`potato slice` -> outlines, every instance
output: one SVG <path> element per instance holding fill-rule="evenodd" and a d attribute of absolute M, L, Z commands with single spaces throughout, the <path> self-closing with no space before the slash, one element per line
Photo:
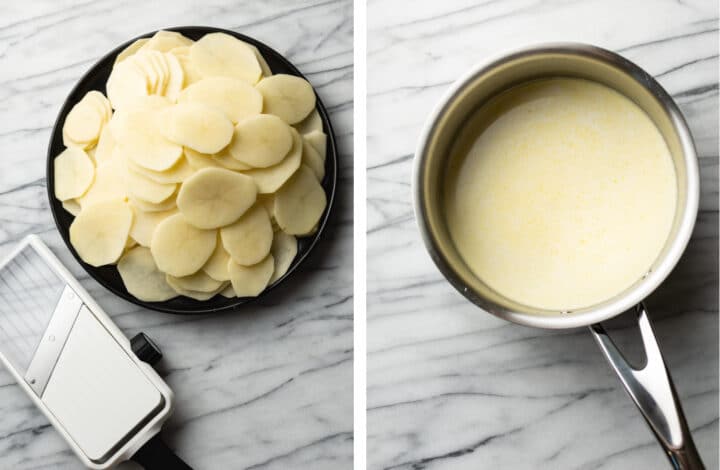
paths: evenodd
<path fill-rule="evenodd" d="M 97 166 L 108 161 L 112 158 L 116 143 L 110 125 L 105 125 L 99 137 L 95 152 L 94 159 Z"/>
<path fill-rule="evenodd" d="M 310 144 L 317 152 L 324 162 L 326 160 L 327 146 L 327 136 L 323 131 L 314 130 L 304 135 L 303 136 L 304 141 Z"/>
<path fill-rule="evenodd" d="M 69 147 L 59 154 L 54 160 L 54 175 L 55 179 L 54 188 L 55 197 L 62 201 L 76 198 L 81 196 L 87 192 L 93 182 L 95 170 L 93 163 L 87 154 L 81 149 L 74 147 Z"/>
<path fill-rule="evenodd" d="M 216 244 L 216 232 L 212 230 L 205 230 L 194 227 L 185 220 L 182 214 L 177 214 L 164 219 L 157 227 L 153 235 L 150 248 L 158 268 L 162 271 L 176 277 L 186 276 L 194 273 L 201 269 L 213 252 Z"/>
<path fill-rule="evenodd" d="M 255 54 L 247 44 L 229 35 L 222 33 L 212 33 L 206 35 L 192 45 L 190 49 L 190 58 L 193 65 L 199 73 L 205 77 L 216 76 L 223 76 L 240 79 L 251 85 L 256 84 L 261 77 L 262 71 Z"/>
<path fill-rule="evenodd" d="M 274 214 L 280 228 L 285 232 L 292 235 L 307 233 L 317 224 L 326 206 L 326 197 L 325 192 L 313 173 L 307 166 L 301 165 L 299 169 L 277 193 L 275 197 Z"/>
<path fill-rule="evenodd" d="M 139 300 L 150 302 L 156 302 L 165 301 L 177 296 L 177 294 L 169 285 L 166 281 L 166 275 L 158 269 L 152 256 L 151 252 L 148 248 L 141 246 L 136 246 L 126 252 L 120 259 L 117 266 L 118 271 L 128 292 Z"/>
<path fill-rule="evenodd" d="M 77 103 L 73 106 L 67 115 L 63 127 L 63 138 L 66 146 L 76 146 L 86 149 L 95 145 L 102 130 L 103 125 L 107 121 L 104 108 L 98 102 L 99 98 L 93 95 L 99 95 L 104 100 L 104 96 L 95 90 L 89 92 Z"/>
<path fill-rule="evenodd" d="M 162 53 L 155 51 L 139 51 L 129 60 L 136 64 L 141 71 L 146 80 L 146 84 L 149 94 L 160 94 L 165 78 L 163 71 L 157 61 L 156 55 L 162 55 Z"/>
<path fill-rule="evenodd" d="M 181 103 L 166 109 L 162 113 L 160 131 L 168 140 L 192 149 L 202 153 L 210 154 L 218 152 L 229 144 L 233 136 L 233 127 L 231 121 L 220 111 L 211 107 L 195 103 Z"/>
<path fill-rule="evenodd" d="M 134 164 L 132 161 L 128 161 L 128 167 L 134 171 L 141 174 L 154 181 L 163 184 L 180 183 L 189 177 L 195 172 L 189 164 L 186 158 L 181 158 L 174 166 L 167 170 L 160 172 L 147 169 Z"/>
<path fill-rule="evenodd" d="M 235 124 L 247 117 L 260 114 L 263 108 L 262 95 L 252 86 L 240 80 L 226 77 L 208 77 L 187 87 L 182 92 L 178 98 L 178 103 L 198 103 L 217 108 L 224 112 L 227 117 Z"/>
<path fill-rule="evenodd" d="M 195 68 L 190 59 L 189 50 L 189 46 L 182 46 L 184 47 L 175 48 L 170 51 L 178 60 L 183 70 L 184 80 L 184 87 L 187 87 L 199 81 L 203 78 Z"/>
<path fill-rule="evenodd" d="M 150 38 L 140 38 L 132 43 L 117 55 L 114 64 L 118 64 L 127 58 L 133 55 L 137 52 L 148 42 Z"/>
<path fill-rule="evenodd" d="M 81 207 L 79 203 L 74 199 L 67 199 L 69 200 L 62 201 L 62 205 L 65 210 L 71 214 L 71 215 L 76 216 L 80 213 L 81 209 Z"/>
<path fill-rule="evenodd" d="M 89 205 L 103 201 L 112 200 L 125 200 L 127 196 L 126 187 L 126 178 L 127 168 L 123 159 L 119 157 L 98 165 L 95 171 L 95 177 L 93 183 L 85 194 L 76 200 L 84 208 Z"/>
<path fill-rule="evenodd" d="M 114 66 L 106 85 L 107 95 L 114 110 L 128 108 L 135 101 L 150 94 L 148 87 L 146 78 L 141 69 L 132 60 L 124 60 Z"/>
<path fill-rule="evenodd" d="M 252 266 L 243 266 L 236 263 L 232 260 L 228 263 L 228 268 L 230 275 L 233 288 L 238 297 L 255 297 L 261 293 L 267 286 L 273 273 L 274 265 L 273 255 L 268 254 L 262 261 Z"/>
<path fill-rule="evenodd" d="M 266 168 L 278 164 L 289 152 L 293 144 L 293 137 L 290 127 L 277 116 L 266 114 L 260 114 L 248 117 L 239 122 L 235 128 L 229 148 L 230 154 L 239 161 L 255 168 Z"/>
<path fill-rule="evenodd" d="M 263 96 L 263 112 L 275 115 L 279 117 L 289 124 L 297 124 L 307 117 L 315 107 L 316 97 L 313 89 L 309 82 L 300 77 L 284 74 L 278 74 L 263 79 L 255 86 Z"/>
<path fill-rule="evenodd" d="M 158 172 L 170 169 L 184 156 L 182 146 L 164 137 L 159 131 L 158 120 L 162 119 L 158 113 L 165 111 L 142 109 L 130 111 L 119 123 L 117 127 L 113 129 L 120 150 L 127 158 L 138 166 Z"/>
<path fill-rule="evenodd" d="M 228 298 L 233 298 L 237 297 L 234 290 L 232 286 L 232 284 L 228 284 L 220 293 L 223 297 Z"/>
<path fill-rule="evenodd" d="M 265 59 L 256 46 L 251 44 L 245 43 L 252 49 L 260 66 L 263 77 L 268 77 L 273 75 L 272 71 Z"/>
<path fill-rule="evenodd" d="M 216 168 L 205 168 L 198 171 L 183 183 L 178 193 L 177 204 L 180 211 L 185 217 L 187 221 L 199 228 L 209 229 L 231 224 L 243 215 L 255 202 L 257 191 L 254 181 L 248 176 L 224 169 Z"/>
<path fill-rule="evenodd" d="M 220 152 L 215 154 L 211 157 L 214 162 L 218 165 L 224 168 L 235 171 L 243 171 L 252 169 L 252 167 L 235 159 L 230 153 L 227 147 Z"/>
<path fill-rule="evenodd" d="M 146 247 L 150 247 L 151 241 L 155 230 L 160 223 L 167 218 L 178 213 L 176 208 L 165 211 L 150 212 L 144 211 L 136 207 L 130 202 L 131 209 L 133 209 L 134 217 L 132 226 L 129 234 L 131 238 L 141 245 Z"/>
<path fill-rule="evenodd" d="M 178 277 L 167 275 L 166 280 L 173 288 L 177 287 L 184 291 L 191 291 L 208 293 L 217 291 L 220 287 L 226 284 L 222 281 L 218 281 L 207 275 L 204 271 L 201 270 L 188 276 Z"/>
<path fill-rule="evenodd" d="M 274 235 L 271 251 L 274 261 L 274 270 L 269 282 L 271 284 L 273 283 L 285 274 L 295 258 L 297 254 L 297 239 L 292 235 L 287 234 L 281 231 L 277 231 Z"/>
<path fill-rule="evenodd" d="M 129 200 L 132 206 L 133 206 L 139 210 L 146 212 L 163 212 L 171 210 L 177 207 L 176 195 L 172 195 L 165 200 L 159 203 L 152 203 L 139 199 L 133 197 L 129 197 Z"/>
<path fill-rule="evenodd" d="M 71 224 L 69 229 L 71 243 L 83 261 L 93 266 L 100 266 L 115 263 L 123 252 L 132 223 L 133 214 L 129 206 L 123 200 L 113 200 L 91 204 L 84 208 Z"/>
<path fill-rule="evenodd" d="M 164 96 L 168 97 L 171 101 L 176 102 L 185 82 L 184 75 L 184 70 L 176 56 L 169 53 L 164 54 L 164 59 L 169 68 L 168 80 L 166 86 L 163 91 Z"/>
<path fill-rule="evenodd" d="M 270 251 L 273 238 L 273 232 L 269 217 L 262 205 L 255 205 L 233 224 L 220 229 L 221 240 L 224 247 L 236 263 L 249 266 L 260 262 Z"/>
<path fill-rule="evenodd" d="M 178 47 L 191 46 L 194 42 L 192 40 L 177 32 L 171 31 L 160 30 L 153 35 L 142 47 L 141 45 L 142 50 L 153 50 L 163 52 L 167 52 Z"/>
<path fill-rule="evenodd" d="M 177 190 L 177 184 L 173 183 L 169 184 L 164 184 L 158 183 L 136 172 L 129 170 L 127 174 L 127 188 L 128 196 L 147 202 L 155 204 L 159 204 L 168 199 Z"/>
<path fill-rule="evenodd" d="M 208 276 L 218 281 L 229 281 L 230 279 L 228 268 L 228 262 L 230 259 L 230 255 L 225 249 L 220 239 L 220 236 L 218 232 L 218 241 L 216 244 L 215 250 L 202 269 Z"/>
<path fill-rule="evenodd" d="M 325 173 L 325 167 L 323 159 L 319 155 L 317 151 L 310 145 L 308 141 L 304 140 L 303 143 L 303 148 L 302 163 L 310 168 L 319 182 L 323 180 Z"/>
<path fill-rule="evenodd" d="M 86 98 L 91 102 L 91 105 L 95 106 L 100 112 L 103 123 L 107 123 L 112 115 L 112 109 L 111 105 L 109 101 L 105 96 L 105 95 L 98 91 L 92 90 L 86 94 Z"/>
<path fill-rule="evenodd" d="M 164 53 L 154 50 L 144 52 L 149 55 L 148 56 L 150 64 L 158 77 L 156 87 L 154 90 L 154 95 L 163 95 L 170 79 L 170 68 Z"/>
<path fill-rule="evenodd" d="M 214 160 L 211 155 L 201 153 L 189 148 L 184 149 L 185 156 L 187 160 L 190 165 L 194 170 L 198 170 L 203 168 L 210 167 L 220 168 L 224 166 Z"/>
<path fill-rule="evenodd" d="M 258 192 L 262 194 L 267 194 L 276 192 L 295 172 L 299 167 L 301 163 L 302 149 L 302 140 L 296 130 L 290 129 L 293 136 L 293 146 L 289 154 L 278 164 L 271 167 L 254 169 L 242 172 L 253 178 L 258 188 Z"/>
<path fill-rule="evenodd" d="M 316 107 L 303 121 L 294 125 L 297 131 L 302 135 L 306 135 L 314 131 L 323 132 L 323 125 L 321 117 Z"/>
<path fill-rule="evenodd" d="M 178 294 L 200 301 L 206 301 L 212 298 L 219 293 L 225 290 L 228 284 L 227 282 L 223 282 L 219 288 L 215 291 L 209 292 L 204 292 L 182 289 L 179 285 L 175 285 L 171 284 L 173 282 L 170 278 L 166 277 L 166 279 L 171 286 Z"/>

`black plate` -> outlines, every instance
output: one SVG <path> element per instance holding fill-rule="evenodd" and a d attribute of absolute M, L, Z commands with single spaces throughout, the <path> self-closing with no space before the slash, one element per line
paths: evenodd
<path fill-rule="evenodd" d="M 64 150 L 62 130 L 68 112 L 88 91 L 95 90 L 105 93 L 105 85 L 111 71 L 116 56 L 131 43 L 139 38 L 153 36 L 154 31 L 133 39 L 119 46 L 97 62 L 85 75 L 73 89 L 63 105 L 53 129 L 49 146 L 47 160 L 47 187 L 49 202 L 57 228 L 69 250 L 90 276 L 113 293 L 133 303 L 150 309 L 177 314 L 203 314 L 231 310 L 241 305 L 266 296 L 277 286 L 289 278 L 306 258 L 324 231 L 334 200 L 337 176 L 337 152 L 335 138 L 326 109 L 317 97 L 317 108 L 323 123 L 324 131 L 327 135 L 327 156 L 325 164 L 326 174 L 322 184 L 327 196 L 327 206 L 320 220 L 318 230 L 313 236 L 298 238 L 298 253 L 286 274 L 270 286 L 257 297 L 227 299 L 219 295 L 207 301 L 199 301 L 182 296 L 163 302 L 144 302 L 128 293 L 115 266 L 94 267 L 83 262 L 74 249 L 69 239 L 69 227 L 74 217 L 63 208 L 61 202 L 54 197 L 54 158 Z M 176 31 L 194 40 L 198 40 L 207 33 L 222 32 L 256 46 L 265 58 L 273 73 L 281 73 L 294 75 L 305 78 L 298 69 L 280 54 L 266 45 L 254 39 L 232 31 L 209 27 L 183 27 L 167 28 L 167 30 Z"/>

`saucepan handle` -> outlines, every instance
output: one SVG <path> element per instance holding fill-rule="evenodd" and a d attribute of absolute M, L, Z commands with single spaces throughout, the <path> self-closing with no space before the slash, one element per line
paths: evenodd
<path fill-rule="evenodd" d="M 601 350 L 648 424 L 666 453 L 674 469 L 683 470 L 692 470 L 705 468 L 694 444 L 676 392 L 656 339 L 644 305 L 640 303 L 635 309 L 646 357 L 646 365 L 639 369 L 632 367 L 619 350 L 601 324 L 592 325 L 590 329 Z"/>

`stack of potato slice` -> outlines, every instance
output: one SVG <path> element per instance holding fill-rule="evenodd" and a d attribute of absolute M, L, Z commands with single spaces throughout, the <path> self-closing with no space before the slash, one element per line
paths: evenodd
<path fill-rule="evenodd" d="M 62 131 L 66 149 L 54 160 L 55 196 L 75 218 L 70 227 L 70 240 L 83 261 L 96 267 L 115 263 L 128 291 L 142 301 L 163 301 L 181 295 L 204 301 L 218 294 L 228 297 L 256 296 L 286 272 L 297 253 L 297 238 L 313 234 L 326 206 L 326 195 L 320 183 L 324 177 L 326 140 L 311 84 L 296 76 L 273 74 L 257 48 L 223 33 L 211 33 L 195 42 L 176 32 L 160 31 L 152 37 L 139 39 L 119 54 L 107 83 L 107 96 L 92 90 L 76 104 L 68 114 Z"/>

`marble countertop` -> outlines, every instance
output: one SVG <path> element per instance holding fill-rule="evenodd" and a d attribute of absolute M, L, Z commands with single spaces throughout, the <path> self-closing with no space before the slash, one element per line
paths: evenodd
<path fill-rule="evenodd" d="M 162 432 L 166 440 L 194 469 L 350 469 L 352 464 L 352 353 L 352 161 L 353 9 L 351 0 L 272 2 L 210 0 L 201 2 L 178 0 L 116 2 L 109 0 L 54 0 L 28 1 L 10 0 L 0 5 L 0 255 L 7 253 L 17 240 L 30 233 L 39 233 L 129 337 L 142 330 L 158 343 L 166 356 L 159 370 L 176 394 L 176 411 Z M 123 41 L 148 31 L 178 25 L 210 25 L 231 29 L 257 38 L 284 54 L 308 77 L 329 109 L 340 147 L 338 194 L 333 218 L 325 237 L 295 278 L 266 301 L 244 308 L 239 313 L 204 317 L 181 317 L 145 310 L 118 299 L 88 278 L 70 255 L 55 230 L 46 197 L 45 164 L 50 131 L 60 107 L 72 87 L 94 62 Z M 81 464 L 6 373 L 0 367 L 0 469 L 79 469 Z"/>
<path fill-rule="evenodd" d="M 639 0 L 540 1 L 536 0 L 456 0 L 434 1 L 370 0 L 368 6 L 368 363 L 368 469 L 656 469 L 669 468 L 659 446 L 585 330 L 547 331 L 505 323 L 470 304 L 443 279 L 426 253 L 416 228 L 410 191 L 411 167 L 418 134 L 427 116 L 450 84 L 471 66 L 506 49 L 544 41 L 584 41 L 618 51 L 653 74 L 678 102 L 693 132 L 700 157 L 702 192 L 698 222 L 687 252 L 672 275 L 646 303 L 706 468 L 718 468 L 718 4 L 714 1 Z M 615 330 L 624 343 L 632 343 L 632 329 L 617 325 Z"/>

